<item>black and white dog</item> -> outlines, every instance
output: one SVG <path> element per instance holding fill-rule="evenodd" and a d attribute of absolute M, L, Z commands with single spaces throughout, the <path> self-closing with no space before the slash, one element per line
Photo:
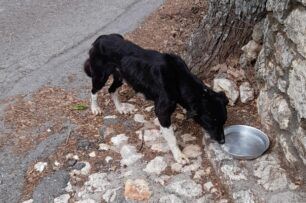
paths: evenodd
<path fill-rule="evenodd" d="M 221 144 L 225 142 L 223 126 L 227 118 L 227 111 L 226 107 L 228 100 L 223 92 L 217 93 L 206 86 L 195 76 L 189 71 L 186 64 L 180 57 L 175 55 L 157 52 L 158 51 L 144 49 L 126 40 L 120 34 L 111 34 L 98 37 L 93 44 L 89 52 L 89 59 L 85 60 L 84 69 L 86 74 L 92 78 L 92 86 L 91 109 L 94 114 L 100 114 L 101 110 L 97 103 L 97 92 L 104 86 L 110 75 L 112 75 L 114 80 L 108 90 L 117 109 L 121 113 L 127 113 L 133 110 L 131 105 L 125 103 L 121 103 L 118 97 L 117 90 L 123 83 L 123 80 L 132 87 L 135 91 L 143 94 L 145 98 L 154 101 L 155 109 L 155 113 L 160 123 L 161 131 L 169 146 L 176 161 L 183 164 L 188 163 L 188 159 L 181 151 L 178 146 L 171 123 L 171 116 L 178 104 L 187 110 L 187 117 L 192 118 L 198 123 L 210 134 L 211 138 L 215 139 Z"/>

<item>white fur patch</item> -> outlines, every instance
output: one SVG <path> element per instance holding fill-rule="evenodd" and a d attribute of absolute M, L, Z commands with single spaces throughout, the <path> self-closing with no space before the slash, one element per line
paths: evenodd
<path fill-rule="evenodd" d="M 189 162 L 188 158 L 184 155 L 178 147 L 176 137 L 175 137 L 173 128 L 171 125 L 169 128 L 165 128 L 161 126 L 160 125 L 161 132 L 163 136 L 167 142 L 172 153 L 174 157 L 174 158 L 177 162 L 181 164 L 185 164 L 189 163 Z"/>
<path fill-rule="evenodd" d="M 98 115 L 102 113 L 102 112 L 99 106 L 98 107 L 97 97 L 97 93 L 95 94 L 91 94 L 91 110 L 94 115 Z"/>
<path fill-rule="evenodd" d="M 119 97 L 118 93 L 117 91 L 113 93 L 112 92 L 111 97 L 115 105 L 116 109 L 119 113 L 124 114 L 132 113 L 137 110 L 136 109 L 134 105 L 127 103 L 121 103 Z"/>

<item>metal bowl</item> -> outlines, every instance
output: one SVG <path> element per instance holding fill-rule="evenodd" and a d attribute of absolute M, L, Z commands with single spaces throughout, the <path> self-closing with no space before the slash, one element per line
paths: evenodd
<path fill-rule="evenodd" d="M 224 131 L 225 137 L 225 144 L 222 145 L 223 150 L 230 154 L 234 157 L 240 159 L 254 159 L 262 155 L 269 147 L 270 142 L 268 136 L 264 133 L 256 128 L 244 125 L 231 125 L 233 126 L 226 127 Z"/>

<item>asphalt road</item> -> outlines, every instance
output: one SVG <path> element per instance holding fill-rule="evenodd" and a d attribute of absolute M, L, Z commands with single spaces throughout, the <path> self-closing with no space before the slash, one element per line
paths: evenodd
<path fill-rule="evenodd" d="M 150 12 L 158 7 L 164 0 L 42 0 L 0 0 L 0 42 L 1 46 L 0 53 L 0 100 L 20 93 L 29 93 L 46 84 L 65 86 L 65 81 L 68 74 L 79 74 L 83 61 L 87 55 L 87 51 L 94 39 L 101 34 L 112 33 L 112 32 L 123 33 L 133 30 Z"/>
<path fill-rule="evenodd" d="M 83 72 L 82 67 L 84 60 L 88 56 L 87 52 L 95 38 L 102 34 L 115 33 L 124 33 L 133 30 L 148 15 L 155 9 L 162 4 L 164 0 L 0 0 L 0 102 L 0 118 L 3 116 L 3 110 L 6 106 L 3 99 L 20 94 L 29 95 L 44 85 L 59 86 L 68 90 L 78 90 L 81 96 L 89 96 L 89 90 L 83 87 L 90 85 L 90 81 Z M 30 163 L 38 159 L 46 157 L 54 152 L 57 146 L 61 144 L 64 138 L 63 134 L 43 141 L 33 149 L 23 155 L 15 155 L 10 146 L 0 147 L 0 202 L 19 202 L 24 182 L 24 175 Z M 36 202 L 40 202 L 41 196 L 49 192 L 55 195 L 59 192 L 59 186 L 50 184 L 48 180 L 42 181 L 42 185 L 35 190 L 34 198 Z M 63 180 L 68 175 L 63 172 L 49 178 L 53 181 L 58 181 L 63 185 L 67 184 Z M 0 139 L 6 129 L 2 119 L 0 120 Z M 68 76 L 74 76 L 74 81 L 68 80 Z"/>

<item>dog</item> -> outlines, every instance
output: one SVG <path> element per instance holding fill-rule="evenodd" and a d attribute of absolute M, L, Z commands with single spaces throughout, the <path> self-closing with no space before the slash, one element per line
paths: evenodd
<path fill-rule="evenodd" d="M 111 74 L 114 80 L 108 90 L 117 110 L 121 113 L 128 113 L 133 111 L 132 105 L 127 103 L 121 103 L 118 94 L 117 89 L 125 82 L 135 90 L 135 92 L 142 93 L 146 99 L 154 101 L 155 113 L 159 121 L 162 135 L 166 140 L 175 159 L 178 163 L 185 164 L 189 162 L 188 158 L 179 149 L 171 122 L 171 116 L 178 105 L 182 106 L 187 112 L 187 118 L 191 118 L 205 129 L 210 135 L 212 139 L 216 140 L 221 144 L 225 143 L 224 130 L 224 125 L 227 119 L 227 111 L 226 107 L 229 101 L 224 92 L 215 92 L 204 84 L 203 82 L 190 72 L 186 64 L 179 56 L 172 54 L 158 52 L 153 50 L 145 49 L 125 39 L 120 34 L 111 34 L 107 35 L 102 35 L 95 40 L 89 52 L 89 57 L 84 64 L 84 71 L 92 79 L 91 102 L 91 109 L 94 115 L 101 114 L 101 110 L 97 103 L 97 92 L 103 88 Z"/>

